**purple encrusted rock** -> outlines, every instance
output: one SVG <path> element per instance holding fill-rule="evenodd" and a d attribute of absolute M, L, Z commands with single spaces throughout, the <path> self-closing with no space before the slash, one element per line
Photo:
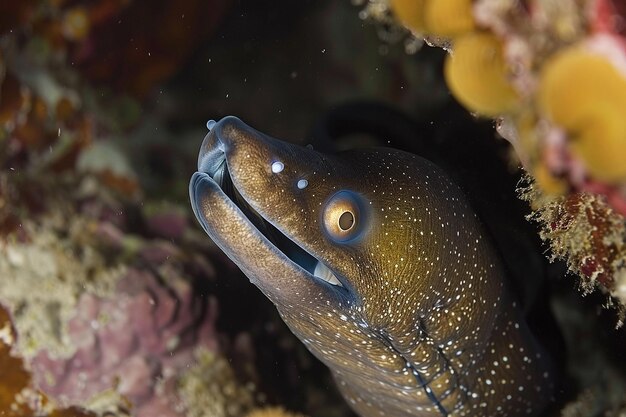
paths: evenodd
<path fill-rule="evenodd" d="M 81 294 L 74 317 L 68 322 L 68 333 L 72 344 L 78 349 L 68 358 L 54 358 L 46 351 L 40 352 L 31 363 L 36 384 L 44 392 L 62 405 L 85 404 L 103 392 L 112 390 L 132 403 L 132 411 L 134 416 L 184 416 L 176 390 L 176 380 L 194 361 L 193 351 L 198 347 L 217 352 L 217 343 L 214 325 L 217 313 L 217 300 L 211 297 L 200 301 L 192 294 L 192 287 L 188 281 L 172 273 L 167 274 L 167 286 L 151 272 L 131 268 L 120 281 L 113 297 L 102 297 L 87 293 Z"/>

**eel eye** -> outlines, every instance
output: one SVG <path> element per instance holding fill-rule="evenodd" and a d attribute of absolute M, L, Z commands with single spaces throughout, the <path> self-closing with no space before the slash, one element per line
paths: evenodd
<path fill-rule="evenodd" d="M 363 229 L 363 214 L 362 203 L 359 196 L 355 193 L 343 190 L 333 195 L 327 202 L 323 211 L 323 222 L 325 230 L 332 239 L 339 242 L 346 242 L 356 238 L 360 235 Z"/>

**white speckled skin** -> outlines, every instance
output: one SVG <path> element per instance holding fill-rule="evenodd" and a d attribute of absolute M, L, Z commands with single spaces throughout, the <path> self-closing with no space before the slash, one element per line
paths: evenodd
<path fill-rule="evenodd" d="M 362 417 L 385 416 L 537 416 L 551 399 L 552 379 L 549 364 L 529 332 L 521 314 L 504 289 L 502 267 L 482 229 L 459 189 L 434 165 L 417 156 L 390 149 L 357 150 L 330 156 L 278 141 L 249 128 L 236 118 L 226 118 L 217 123 L 204 141 L 198 170 L 205 170 L 210 159 L 223 155 L 236 190 L 257 213 L 338 275 L 343 286 L 333 286 L 314 277 L 287 258 L 255 228 L 206 173 L 195 174 L 190 187 L 193 208 L 205 230 L 276 306 L 287 325 L 321 361 L 330 368 L 346 400 Z M 359 228 L 356 238 L 340 242 L 330 236 L 324 215 L 329 199 L 344 189 L 364 204 L 356 221 Z M 271 168 L 277 160 L 284 166 L 278 173 Z M 306 179 L 305 189 L 296 185 Z"/>

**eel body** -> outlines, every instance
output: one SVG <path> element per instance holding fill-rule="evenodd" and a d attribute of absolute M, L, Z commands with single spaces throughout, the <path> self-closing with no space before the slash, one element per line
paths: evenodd
<path fill-rule="evenodd" d="M 274 139 L 251 128 L 233 116 L 212 123 L 200 150 L 198 170 L 191 179 L 190 194 L 193 210 L 205 231 L 277 308 L 283 320 L 312 353 L 330 368 L 339 388 L 350 405 L 361 417 L 522 416 L 538 416 L 550 400 L 553 388 L 550 363 L 530 333 L 519 309 L 505 289 L 503 267 L 479 222 L 456 185 L 435 165 L 415 155 L 391 149 L 355 150 L 329 155 Z"/>

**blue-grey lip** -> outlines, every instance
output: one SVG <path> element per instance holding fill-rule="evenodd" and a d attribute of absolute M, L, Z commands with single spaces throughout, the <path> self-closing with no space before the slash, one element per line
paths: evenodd
<path fill-rule="evenodd" d="M 257 212 L 251 203 L 244 198 L 238 191 L 231 180 L 228 169 L 227 150 L 233 145 L 223 130 L 223 126 L 228 125 L 264 136 L 235 117 L 230 116 L 217 122 L 205 137 L 201 145 L 198 160 L 198 171 L 192 175 L 189 186 L 190 198 L 193 212 L 206 233 L 212 237 L 211 227 L 199 209 L 199 202 L 203 193 L 220 191 L 224 198 L 228 199 L 237 206 L 242 217 L 254 227 L 259 235 L 263 235 L 274 249 L 289 258 L 291 262 L 301 268 L 314 279 L 332 287 L 344 287 L 336 271 L 332 271 L 316 257 L 297 244 L 271 221 Z M 327 278 L 321 278 L 318 274 L 324 274 Z M 289 246 L 285 251 L 285 242 Z M 277 243 L 277 237 L 281 244 Z M 331 281 L 326 280 L 330 277 Z"/>
<path fill-rule="evenodd" d="M 202 189 L 202 185 L 201 185 L 204 181 L 212 183 L 217 184 L 209 174 L 205 172 L 195 172 L 192 176 L 190 181 L 189 188 L 190 199 L 193 212 L 196 218 L 202 227 L 205 232 L 210 235 L 209 231 L 208 226 L 204 217 L 200 212 L 198 208 L 198 202 L 200 199 L 198 194 Z"/>
<path fill-rule="evenodd" d="M 198 158 L 198 171 L 206 173 L 213 178 L 215 174 L 225 162 L 225 150 L 224 145 L 218 134 L 219 124 L 216 124 L 213 129 L 205 137 L 201 145 Z"/>

